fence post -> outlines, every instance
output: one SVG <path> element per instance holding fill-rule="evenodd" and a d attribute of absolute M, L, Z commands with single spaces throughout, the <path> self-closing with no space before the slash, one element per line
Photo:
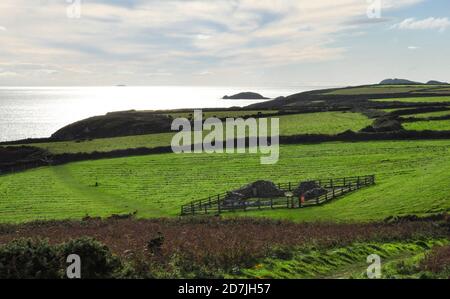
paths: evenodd
<path fill-rule="evenodd" d="M 273 198 L 270 198 L 270 204 L 272 210 L 273 208 Z"/>
<path fill-rule="evenodd" d="M 332 191 L 332 195 L 334 199 L 336 197 L 335 193 L 335 189 L 333 186 Z"/>
<path fill-rule="evenodd" d="M 346 186 L 346 178 L 344 176 L 343 181 L 343 186 Z"/>
<path fill-rule="evenodd" d="M 192 215 L 195 215 L 195 210 L 193 202 L 191 204 L 191 211 Z"/>
<path fill-rule="evenodd" d="M 220 197 L 218 197 L 217 206 L 218 204 L 218 214 L 221 214 Z"/>
<path fill-rule="evenodd" d="M 319 205 L 320 205 L 320 201 L 318 196 L 316 199 L 316 204 Z"/>
<path fill-rule="evenodd" d="M 289 182 L 289 191 L 293 191 L 291 189 L 291 182 Z"/>

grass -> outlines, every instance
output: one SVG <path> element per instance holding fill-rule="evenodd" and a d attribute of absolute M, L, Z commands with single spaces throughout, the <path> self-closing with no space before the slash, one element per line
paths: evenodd
<path fill-rule="evenodd" d="M 405 108 L 396 108 L 382 109 L 378 109 L 380 110 L 388 113 L 396 111 L 400 111 L 408 109 L 412 109 L 411 107 L 407 107 Z"/>
<path fill-rule="evenodd" d="M 423 113 L 418 113 L 414 114 L 402 115 L 403 118 L 408 117 L 429 118 L 427 117 L 438 117 L 450 115 L 450 110 L 446 110 L 444 111 L 431 112 Z"/>
<path fill-rule="evenodd" d="M 286 260 L 274 258 L 268 258 L 251 268 L 241 270 L 241 274 L 235 275 L 240 278 L 269 278 L 273 279 L 314 278 L 367 278 L 367 269 L 369 265 L 366 261 L 367 257 L 372 254 L 378 254 L 381 258 L 381 272 L 382 278 L 417 278 L 422 274 L 417 265 L 429 249 L 436 246 L 441 246 L 449 243 L 449 239 L 435 239 L 437 240 L 416 241 L 390 242 L 382 243 L 378 242 L 356 243 L 346 247 L 341 247 L 323 250 L 310 250 L 294 251 L 292 258 Z M 406 273 L 400 269 L 399 264 L 406 261 L 414 263 L 415 269 L 410 273 Z"/>
<path fill-rule="evenodd" d="M 450 130 L 450 120 L 435 120 L 431 121 L 423 121 L 411 122 L 403 123 L 404 128 L 408 130 L 422 131 L 426 130 L 441 131 L 445 131 Z"/>
<path fill-rule="evenodd" d="M 380 99 L 374 100 L 372 101 L 383 102 L 394 102 L 392 101 L 399 102 L 417 103 L 426 102 L 439 103 L 450 102 L 450 97 L 448 96 L 437 96 L 435 97 L 420 97 L 402 98 L 398 98 Z"/>
<path fill-rule="evenodd" d="M 350 130 L 357 131 L 371 124 L 372 120 L 361 114 L 357 113 L 331 112 L 316 113 L 280 116 L 280 127 L 281 135 L 286 136 L 300 134 L 335 134 Z M 145 147 L 149 148 L 170 146 L 174 133 L 164 133 L 160 134 L 156 134 L 136 136 L 97 139 L 89 141 L 75 142 L 77 141 L 42 143 L 32 145 L 38 147 L 45 149 L 54 154 L 86 152 L 87 153 L 96 151 L 103 152 L 122 149 Z M 214 115 L 218 114 L 215 111 Z"/>
<path fill-rule="evenodd" d="M 353 88 L 341 89 L 334 91 L 326 93 L 324 94 L 333 95 L 360 95 L 381 94 L 404 93 L 412 92 L 417 91 L 421 91 L 425 89 L 434 89 L 440 86 L 420 85 L 375 85 L 373 86 L 359 87 Z"/>
<path fill-rule="evenodd" d="M 255 180 L 268 179 L 276 182 L 301 181 L 309 178 L 350 176 L 372 174 L 377 174 L 377 185 L 359 191 L 323 206 L 297 210 L 279 210 L 230 214 L 234 215 L 263 216 L 301 221 L 323 220 L 330 221 L 365 221 L 383 219 L 391 215 L 442 213 L 450 209 L 450 187 L 448 183 L 450 176 L 450 140 L 440 141 L 395 141 L 348 143 L 339 142 L 308 145 L 288 145 L 280 147 L 280 161 L 274 165 L 260 165 L 259 155 L 239 154 L 166 154 L 80 162 L 54 167 L 46 167 L 0 177 L 0 197 L 7 200 L 0 200 L 0 222 L 22 222 L 32 220 L 78 218 L 85 216 L 107 216 L 113 213 L 128 213 L 137 210 L 139 217 L 177 216 L 180 205 L 190 201 L 237 188 Z"/>

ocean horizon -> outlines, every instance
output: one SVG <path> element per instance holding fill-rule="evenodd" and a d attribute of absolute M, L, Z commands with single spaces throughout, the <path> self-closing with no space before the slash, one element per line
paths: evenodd
<path fill-rule="evenodd" d="M 309 90 L 325 88 L 329 86 L 271 87 L 237 87 L 185 86 L 105 86 L 95 87 L 91 86 L 69 87 L 11 87 L 5 86 L 0 88 L 0 141 L 11 141 L 32 138 L 46 138 L 62 127 L 80 120 L 97 115 L 103 115 L 109 112 L 131 110 L 158 110 L 192 108 L 227 108 L 237 106 L 241 107 L 262 101 L 260 100 L 222 100 L 223 96 L 246 91 L 257 92 L 268 98 L 275 98 L 281 96 L 285 96 Z"/>

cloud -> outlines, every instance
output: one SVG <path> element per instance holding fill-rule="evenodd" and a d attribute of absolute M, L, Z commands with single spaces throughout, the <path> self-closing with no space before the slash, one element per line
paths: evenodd
<path fill-rule="evenodd" d="M 347 24 L 352 25 L 357 25 L 374 24 L 378 24 L 388 22 L 392 20 L 389 18 L 379 17 L 381 18 L 369 18 L 365 17 L 367 18 L 361 18 L 350 20 L 347 23 Z"/>
<path fill-rule="evenodd" d="M 207 70 L 203 71 L 197 73 L 194 73 L 194 75 L 203 76 L 213 75 L 213 73 Z"/>
<path fill-rule="evenodd" d="M 441 32 L 445 30 L 450 26 L 450 22 L 448 18 L 440 18 L 430 17 L 425 19 L 419 20 L 414 19 L 416 18 L 408 18 L 397 24 L 394 24 L 391 28 L 395 29 L 408 30 L 422 30 L 437 29 Z"/>
<path fill-rule="evenodd" d="M 0 72 L 0 77 L 13 77 L 18 76 L 18 73 L 14 72 L 11 72 L 8 71 L 4 72 Z"/>
<path fill-rule="evenodd" d="M 147 76 L 154 77 L 168 77 L 173 76 L 173 74 L 169 72 L 161 71 L 156 71 L 158 72 L 154 72 L 146 74 Z"/>
<path fill-rule="evenodd" d="M 0 26 L 0 31 L 6 31 L 7 30 L 6 27 L 2 26 Z"/>
<path fill-rule="evenodd" d="M 0 7 L 2 14 L 2 28 L 14 28 L 15 35 L 0 34 L 0 66 L 3 61 L 14 61 L 16 65 L 9 65 L 8 70 L 30 75 L 38 73 L 67 80 L 74 78 L 88 78 L 88 83 L 118 75 L 116 69 L 126 69 L 129 73 L 121 75 L 130 80 L 145 77 L 183 76 L 188 77 L 206 70 L 217 75 L 232 69 L 236 73 L 287 66 L 294 68 L 301 64 L 341 59 L 346 54 L 347 48 L 338 42 L 344 32 L 349 36 L 351 32 L 358 34 L 363 26 L 388 21 L 384 19 L 367 19 L 367 2 L 359 0 L 323 0 L 319 1 L 301 0 L 235 0 L 231 1 L 211 0 L 98 0 L 82 1 L 81 19 L 68 19 L 66 14 L 67 2 L 59 0 L 45 0 L 45 5 L 34 0 L 1 0 Z M 383 0 L 383 10 L 397 9 L 420 2 L 423 0 Z"/>
<path fill-rule="evenodd" d="M 420 48 L 416 46 L 415 46 L 408 46 L 408 49 L 411 50 L 416 50 Z"/>

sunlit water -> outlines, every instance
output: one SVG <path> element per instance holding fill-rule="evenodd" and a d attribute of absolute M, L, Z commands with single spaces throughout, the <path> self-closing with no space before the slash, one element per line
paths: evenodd
<path fill-rule="evenodd" d="M 30 138 L 48 137 L 57 130 L 66 125 L 85 118 L 113 111 L 132 110 L 151 110 L 189 108 L 223 108 L 235 106 L 244 106 L 260 101 L 243 100 L 222 100 L 223 95 L 230 95 L 244 91 L 251 91 L 260 93 L 265 96 L 271 98 L 288 95 L 313 88 L 302 87 L 298 88 L 248 88 L 204 87 L 185 87 L 162 86 L 158 87 L 39 87 L 21 88 L 13 87 L 0 87 L 0 141 L 7 141 Z"/>

